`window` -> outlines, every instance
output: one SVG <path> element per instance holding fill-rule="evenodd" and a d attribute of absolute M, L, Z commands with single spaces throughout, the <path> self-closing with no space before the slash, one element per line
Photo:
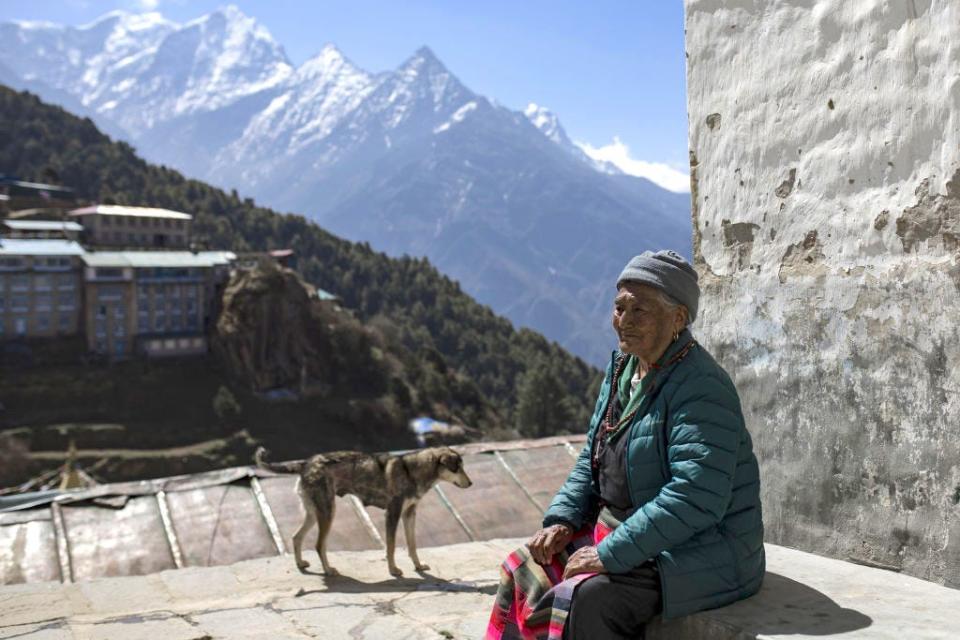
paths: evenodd
<path fill-rule="evenodd" d="M 67 295 L 61 294 L 58 300 L 58 309 L 62 311 L 73 311 L 76 307 L 76 300 L 75 296 L 71 295 Z"/>
<path fill-rule="evenodd" d="M 100 302 L 110 302 L 121 301 L 123 298 L 123 292 L 121 287 L 115 286 L 104 286 L 98 288 L 97 295 L 97 300 Z"/>
<path fill-rule="evenodd" d="M 195 330 L 199 329 L 199 322 L 197 314 L 188 314 L 186 327 L 190 330 Z"/>
<path fill-rule="evenodd" d="M 60 314 L 58 320 L 58 326 L 61 331 L 68 331 L 72 329 L 72 316 L 68 314 Z"/>
<path fill-rule="evenodd" d="M 146 333 L 150 331 L 150 321 L 149 312 L 143 311 L 139 313 L 138 312 L 137 329 L 139 333 Z"/>
<path fill-rule="evenodd" d="M 68 270 L 71 266 L 70 260 L 68 257 L 58 256 L 52 256 L 50 257 L 38 257 L 34 259 L 34 265 L 37 270 Z"/>
<path fill-rule="evenodd" d="M 13 321 L 14 329 L 14 333 L 19 336 L 25 335 L 27 331 L 27 319 L 24 317 L 15 317 Z"/>
<path fill-rule="evenodd" d="M 95 273 L 95 277 L 98 279 L 121 279 L 123 276 L 123 271 L 119 268 L 96 268 Z"/>
<path fill-rule="evenodd" d="M 179 331 L 181 329 L 182 321 L 182 317 L 180 313 L 175 313 L 170 316 L 170 320 L 169 325 L 171 330 L 175 331 Z"/>
<path fill-rule="evenodd" d="M 10 297 L 10 309 L 14 312 L 26 312 L 29 308 L 29 298 L 27 295 L 19 294 L 15 294 Z"/>
<path fill-rule="evenodd" d="M 49 331 L 50 327 L 50 315 L 46 314 L 39 314 L 34 317 L 36 330 L 39 332 L 44 332 Z"/>
<path fill-rule="evenodd" d="M 20 291 L 21 292 L 28 291 L 30 287 L 30 281 L 28 277 L 23 275 L 19 275 L 10 279 L 10 290 L 16 292 Z"/>
<path fill-rule="evenodd" d="M 159 332 L 163 332 L 166 326 L 165 317 L 161 314 L 159 314 L 154 316 L 154 331 Z"/>
<path fill-rule="evenodd" d="M 111 218 L 109 216 L 105 216 L 102 218 L 102 222 L 103 226 L 111 226 L 112 222 Z"/>
<path fill-rule="evenodd" d="M 113 335 L 117 337 L 122 337 L 126 335 L 126 330 L 123 322 L 116 322 L 113 326 Z"/>
<path fill-rule="evenodd" d="M 72 275 L 59 275 L 57 282 L 57 286 L 60 291 L 73 291 L 76 286 L 76 278 Z"/>
<path fill-rule="evenodd" d="M 125 355 L 125 340 L 114 340 L 114 351 L 116 355 Z"/>
<path fill-rule="evenodd" d="M 33 279 L 34 291 L 50 291 L 52 288 L 52 278 L 48 275 L 35 275 Z"/>
<path fill-rule="evenodd" d="M 53 307 L 53 296 L 46 294 L 38 295 L 34 298 L 34 305 L 35 311 L 50 311 Z"/>
<path fill-rule="evenodd" d="M 25 265 L 24 259 L 19 257 L 0 257 L 0 269 L 9 270 L 14 270 L 23 268 Z"/>

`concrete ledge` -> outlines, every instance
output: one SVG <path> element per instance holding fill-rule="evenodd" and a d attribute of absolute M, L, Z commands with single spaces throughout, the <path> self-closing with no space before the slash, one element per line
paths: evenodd
<path fill-rule="evenodd" d="M 333 579 L 297 573 L 290 556 L 252 560 L 228 566 L 174 570 L 143 576 L 100 579 L 73 584 L 46 583 L 0 587 L 0 639 L 43 640 L 163 638 L 167 640 L 236 639 L 250 638 L 401 639 L 482 638 L 499 577 L 498 566 L 505 554 L 523 542 L 520 538 L 421 549 L 421 558 L 433 567 L 426 576 L 413 573 L 408 559 L 398 549 L 398 563 L 408 576 L 397 581 L 388 575 L 382 551 L 331 553 L 332 561 L 344 575 Z M 960 627 L 960 592 L 917 579 L 767 544 L 768 572 L 762 591 L 748 600 L 674 621 L 653 623 L 648 637 L 654 640 L 788 638 L 941 639 L 955 638 Z"/>

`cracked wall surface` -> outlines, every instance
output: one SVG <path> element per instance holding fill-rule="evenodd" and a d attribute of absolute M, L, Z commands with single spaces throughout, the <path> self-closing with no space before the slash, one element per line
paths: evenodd
<path fill-rule="evenodd" d="M 771 542 L 895 570 L 960 588 L 960 3 L 955 0 L 686 0 L 688 105 L 695 259 L 704 289 L 695 333 L 735 378 L 761 464 L 766 538 Z"/>

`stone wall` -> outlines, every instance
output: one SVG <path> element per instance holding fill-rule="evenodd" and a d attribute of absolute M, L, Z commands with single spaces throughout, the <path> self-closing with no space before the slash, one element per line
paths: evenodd
<path fill-rule="evenodd" d="M 695 256 L 704 291 L 696 333 L 735 378 L 761 463 L 767 541 L 889 568 L 960 588 L 960 198 L 960 0 L 686 0 L 688 103 Z"/>

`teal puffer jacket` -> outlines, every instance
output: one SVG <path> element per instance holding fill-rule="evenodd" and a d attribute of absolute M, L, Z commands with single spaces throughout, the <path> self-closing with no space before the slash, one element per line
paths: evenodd
<path fill-rule="evenodd" d="M 661 578 L 664 618 L 673 618 L 706 609 L 722 606 L 747 597 L 759 591 L 765 570 L 758 466 L 735 387 L 724 369 L 698 343 L 677 363 L 650 371 L 646 397 L 623 436 L 629 438 L 626 456 L 628 482 L 632 503 L 638 509 L 597 546 L 600 559 L 609 573 L 623 573 L 651 558 L 656 558 Z M 596 510 L 599 494 L 591 469 L 591 453 L 595 435 L 607 407 L 614 364 L 619 353 L 615 353 L 605 377 L 591 422 L 587 442 L 567 479 L 545 514 L 544 526 L 564 521 L 579 529 Z M 686 330 L 668 349 L 657 365 L 667 363 L 693 337 Z"/>

